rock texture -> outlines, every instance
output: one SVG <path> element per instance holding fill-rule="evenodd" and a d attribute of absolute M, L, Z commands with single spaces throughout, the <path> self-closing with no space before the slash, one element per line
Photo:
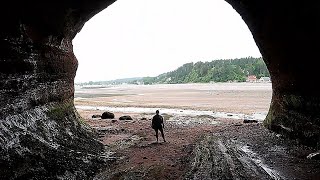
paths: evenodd
<path fill-rule="evenodd" d="M 72 40 L 90 18 L 111 4 L 115 0 L 47 1 L 17 1 L 2 2 L 0 14 L 2 18 L 2 26 L 0 30 L 0 164 L 0 176 L 9 179 L 26 179 L 31 176 L 41 180 L 45 177 L 86 179 L 96 172 L 102 163 L 100 156 L 103 151 L 103 146 L 96 140 L 93 132 L 82 124 L 73 104 L 73 97 L 74 91 L 73 82 L 77 67 L 77 61 L 73 53 Z M 304 2 L 265 0 L 256 1 L 250 0 L 227 0 L 239 13 L 247 24 L 263 56 L 271 75 L 273 86 L 273 96 L 269 112 L 264 125 L 270 129 L 300 140 L 304 143 L 313 146 L 320 146 L 320 94 L 314 83 L 318 81 L 317 63 L 320 35 L 320 26 L 316 25 L 320 17 L 320 1 Z"/>
<path fill-rule="evenodd" d="M 74 79 L 77 68 L 77 60 L 73 54 L 72 39 L 87 20 L 97 12 L 107 6 L 109 2 L 103 2 L 103 6 L 98 5 L 93 7 L 88 2 L 60 1 L 35 1 L 31 2 L 19 1 L 12 1 L 7 3 L 3 2 L 0 14 L 4 20 L 0 33 L 0 150 L 0 179 L 88 179 L 94 175 L 105 162 L 104 153 L 104 146 L 96 139 L 97 137 L 91 129 L 83 124 L 73 105 L 74 89 Z"/>
<path fill-rule="evenodd" d="M 185 179 L 212 179 L 223 180 L 228 179 L 251 180 L 261 179 L 268 180 L 307 179 L 319 179 L 320 172 L 319 169 L 319 161 L 307 159 L 308 153 L 313 151 L 313 148 L 299 144 L 295 141 L 284 138 L 275 133 L 271 133 L 260 124 L 243 124 L 243 126 L 226 126 L 220 129 L 202 137 L 193 150 L 190 157 L 189 170 L 186 175 Z M 313 153 L 310 156 L 317 153 Z"/>
<path fill-rule="evenodd" d="M 296 139 L 305 144 L 320 148 L 320 94 L 315 84 L 318 82 L 318 69 L 317 60 L 320 36 L 320 27 L 315 25 L 320 16 L 320 2 L 300 2 L 268 0 L 259 1 L 231 0 L 226 0 L 237 10 L 249 27 L 258 46 L 270 73 L 272 82 L 273 94 L 269 112 L 265 122 L 265 126 L 270 129 Z"/>

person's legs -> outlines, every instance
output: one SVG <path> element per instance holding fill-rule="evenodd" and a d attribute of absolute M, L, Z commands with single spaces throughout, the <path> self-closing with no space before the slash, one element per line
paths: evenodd
<path fill-rule="evenodd" d="M 162 128 L 158 129 L 160 130 L 162 137 L 164 141 L 165 143 L 166 141 L 164 135 L 163 129 Z"/>
<path fill-rule="evenodd" d="M 158 128 L 154 129 L 156 133 L 156 138 L 158 143 L 158 129 L 156 129 Z"/>

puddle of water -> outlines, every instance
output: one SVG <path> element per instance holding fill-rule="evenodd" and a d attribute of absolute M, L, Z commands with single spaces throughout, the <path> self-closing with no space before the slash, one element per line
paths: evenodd
<path fill-rule="evenodd" d="M 246 114 L 235 113 L 219 112 L 206 111 L 196 110 L 191 110 L 164 108 L 153 108 L 133 107 L 117 107 L 97 106 L 76 106 L 77 109 L 90 110 L 99 110 L 115 112 L 137 113 L 155 113 L 156 110 L 160 110 L 160 114 L 167 113 L 165 114 L 182 115 L 191 116 L 206 115 L 218 118 L 239 119 L 250 118 L 262 121 L 265 119 L 267 113 L 255 113 L 250 115 Z"/>

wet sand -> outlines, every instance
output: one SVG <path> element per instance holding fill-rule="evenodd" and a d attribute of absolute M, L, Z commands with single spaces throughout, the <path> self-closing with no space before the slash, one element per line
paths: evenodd
<path fill-rule="evenodd" d="M 254 180 L 259 179 L 320 179 L 320 174 L 319 160 L 307 159 L 308 155 L 317 150 L 299 145 L 295 141 L 286 139 L 279 135 L 269 131 L 263 127 L 261 120 L 256 123 L 244 123 L 242 116 L 236 117 L 241 113 L 250 115 L 254 113 L 267 114 L 271 98 L 271 84 L 249 83 L 218 83 L 216 84 L 198 84 L 137 86 L 133 85 L 117 86 L 102 88 L 76 89 L 75 106 L 90 106 L 92 109 L 78 108 L 79 113 L 87 124 L 91 126 L 99 135 L 99 140 L 105 145 L 109 160 L 109 164 L 96 175 L 95 180 L 128 179 L 232 179 Z M 167 142 L 163 143 L 160 135 L 158 144 L 156 142 L 155 133 L 151 127 L 151 119 L 154 113 L 135 110 L 129 111 L 118 107 L 140 107 L 144 110 L 148 108 L 163 109 L 170 109 L 166 113 L 160 112 L 165 118 L 165 134 Z M 91 118 L 95 114 L 100 115 L 106 110 L 101 107 L 113 107 L 114 119 Z M 130 115 L 133 120 L 119 120 L 119 116 Z M 217 116 L 217 112 L 224 112 L 228 115 L 224 117 Z M 185 113 L 190 111 L 195 109 L 195 113 Z M 209 114 L 203 113 L 208 110 Z"/>
<path fill-rule="evenodd" d="M 181 109 L 206 110 L 216 112 L 245 113 L 243 114 L 262 113 L 260 112 L 266 113 L 268 111 L 271 99 L 272 91 L 272 87 L 271 83 L 213 83 L 211 84 L 178 84 L 156 85 L 129 85 L 111 86 L 103 88 L 91 88 L 87 89 L 76 87 L 75 100 L 75 105 L 96 106 L 123 107 L 175 108 Z"/>

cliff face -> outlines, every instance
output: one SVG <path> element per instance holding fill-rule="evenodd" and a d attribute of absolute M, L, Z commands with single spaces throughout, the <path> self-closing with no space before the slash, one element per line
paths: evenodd
<path fill-rule="evenodd" d="M 88 127 L 81 123 L 81 119 L 77 114 L 73 104 L 73 94 L 74 92 L 73 81 L 77 67 L 77 61 L 72 51 L 72 46 L 71 41 L 68 37 L 60 38 L 51 35 L 36 43 L 30 36 L 29 29 L 26 24 L 20 23 L 17 30 L 19 36 L 11 36 L 2 33 L 0 43 L 1 50 L 0 57 L 0 88 L 0 130 L 0 176 L 4 178 L 50 177 L 67 176 L 82 178 L 91 177 L 100 165 L 95 162 L 100 161 L 101 166 L 103 164 L 100 157 L 103 152 L 103 146 L 96 140 L 93 134 Z"/>
<path fill-rule="evenodd" d="M 73 105 L 74 89 L 74 79 L 77 67 L 77 60 L 73 53 L 72 40 L 85 21 L 79 16 L 80 10 L 74 10 L 70 7 L 66 8 L 62 3 L 42 2 L 44 4 L 26 4 L 21 1 L 16 4 L 3 5 L 1 16 L 5 18 L 4 26 L 0 31 L 0 137 L 0 178 L 11 179 L 19 178 L 26 179 L 30 177 L 42 179 L 50 177 L 54 178 L 65 177 L 79 179 L 86 179 L 94 175 L 104 163 L 103 155 L 104 147 L 96 138 L 94 132 L 82 122 Z M 69 14 L 73 12 L 78 12 L 73 17 Z M 83 20 L 75 22 L 76 18 Z"/>
<path fill-rule="evenodd" d="M 35 1 L 31 3 L 27 1 L 18 0 L 2 3 L 0 15 L 3 19 L 3 25 L 0 31 L 0 130 L 0 176 L 5 178 L 50 177 L 87 178 L 92 176 L 104 162 L 100 156 L 103 152 L 103 147 L 95 138 L 94 133 L 82 123 L 73 105 L 73 95 L 74 91 L 73 82 L 77 67 L 77 61 L 73 53 L 72 40 L 81 29 L 86 21 L 112 3 L 113 0 L 83 1 Z M 320 137 L 320 95 L 314 83 L 318 82 L 316 61 L 318 56 L 320 27 L 315 25 L 320 18 L 320 3 L 316 1 L 312 2 L 279 2 L 274 0 L 246 1 L 227 0 L 240 14 L 247 24 L 263 56 L 270 73 L 273 85 L 273 95 L 269 113 L 265 121 L 265 126 L 270 129 L 298 139 L 303 143 L 319 147 Z"/>
<path fill-rule="evenodd" d="M 320 148 L 320 113 L 319 109 L 320 105 L 320 94 L 316 86 L 319 70 L 317 63 L 320 35 L 320 27 L 315 25 L 320 16 L 320 2 L 300 2 L 278 1 L 274 0 L 268 1 L 241 1 L 227 0 L 240 14 L 248 25 L 259 48 L 270 73 L 272 82 L 273 95 L 268 115 L 264 123 L 267 128 L 292 138 L 298 139 L 301 143 Z"/>

